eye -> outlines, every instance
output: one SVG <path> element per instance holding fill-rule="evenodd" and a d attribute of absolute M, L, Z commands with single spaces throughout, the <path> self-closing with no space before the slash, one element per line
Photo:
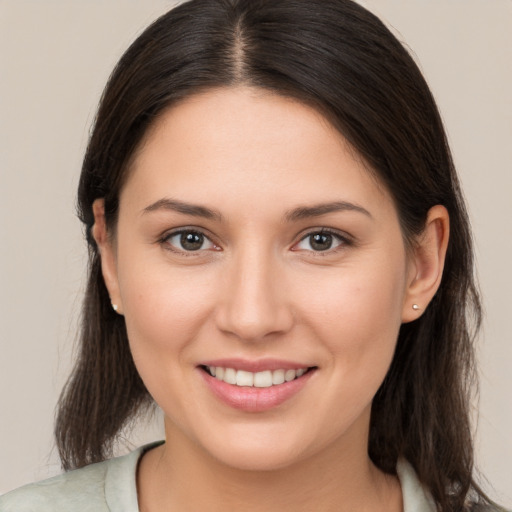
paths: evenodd
<path fill-rule="evenodd" d="M 322 252 L 334 249 L 349 242 L 346 239 L 340 235 L 326 230 L 319 230 L 321 231 L 312 232 L 303 237 L 293 248 L 293 250 L 302 250 L 318 252 Z"/>
<path fill-rule="evenodd" d="M 207 236 L 200 232 L 188 229 L 190 230 L 183 230 L 169 234 L 162 241 L 171 246 L 175 250 L 186 252 L 191 252 L 203 250 L 217 250 L 219 249 Z"/>

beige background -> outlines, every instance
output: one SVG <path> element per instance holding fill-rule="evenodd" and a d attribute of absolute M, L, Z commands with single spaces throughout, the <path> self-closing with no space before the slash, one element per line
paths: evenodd
<path fill-rule="evenodd" d="M 174 2 L 161 0 L 0 0 L 0 461 L 0 492 L 58 472 L 57 456 L 52 448 L 52 420 L 56 399 L 69 370 L 83 280 L 85 248 L 79 223 L 74 216 L 74 196 L 81 160 L 100 93 L 110 70 L 125 48 L 146 25 Z M 444 117 L 469 204 L 476 237 L 479 270 L 487 315 L 480 353 L 482 379 L 478 443 L 478 464 L 495 489 L 490 493 L 512 507 L 512 335 L 510 330 L 512 277 L 512 170 L 512 0 L 368 0 L 363 3 L 382 17 L 414 50 L 438 101 Z M 157 425 L 130 438 L 135 445 L 160 436 Z"/>

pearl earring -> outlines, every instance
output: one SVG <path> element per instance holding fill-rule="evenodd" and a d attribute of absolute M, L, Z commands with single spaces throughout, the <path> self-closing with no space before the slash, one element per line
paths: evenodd
<path fill-rule="evenodd" d="M 418 311 L 420 308 L 418 304 L 413 304 L 412 307 L 413 310 Z"/>
<path fill-rule="evenodd" d="M 118 308 L 118 305 L 113 303 L 112 302 L 112 307 L 115 312 L 117 312 Z"/>

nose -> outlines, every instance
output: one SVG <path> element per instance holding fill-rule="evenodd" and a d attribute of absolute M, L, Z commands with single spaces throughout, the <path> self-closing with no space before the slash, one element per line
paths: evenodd
<path fill-rule="evenodd" d="M 289 297 L 289 291 L 286 286 L 282 266 L 272 258 L 269 252 L 247 250 L 239 253 L 230 263 L 222 284 L 221 299 L 218 304 L 216 315 L 217 327 L 225 333 L 245 341 L 260 341 L 289 331 L 293 324 L 294 319 Z"/>

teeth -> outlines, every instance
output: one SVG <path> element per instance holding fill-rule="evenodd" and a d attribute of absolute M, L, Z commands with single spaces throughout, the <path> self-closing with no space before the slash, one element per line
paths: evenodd
<path fill-rule="evenodd" d="M 272 373 L 272 384 L 277 385 L 281 384 L 285 382 L 285 370 L 277 370 L 273 372 Z"/>
<path fill-rule="evenodd" d="M 253 386 L 254 380 L 254 374 L 250 372 L 240 370 L 236 372 L 236 385 L 239 386 Z"/>
<path fill-rule="evenodd" d="M 306 373 L 307 368 L 293 369 L 284 370 L 280 369 L 272 371 L 268 370 L 254 373 L 242 370 L 236 370 L 232 368 L 216 367 L 207 367 L 210 374 L 217 379 L 225 382 L 229 384 L 236 385 L 242 387 L 256 387 L 261 388 L 270 387 L 274 385 L 279 385 L 293 380 L 300 377 Z"/>
<path fill-rule="evenodd" d="M 285 373 L 285 381 L 288 382 L 294 380 L 296 376 L 296 371 L 294 370 L 287 370 Z"/>
<path fill-rule="evenodd" d="M 254 374 L 254 387 L 261 387 L 259 388 L 267 387 L 271 387 L 272 385 L 272 372 L 270 371 L 263 371 Z"/>
<path fill-rule="evenodd" d="M 230 368 L 226 368 L 225 370 L 223 379 L 225 383 L 232 384 L 236 384 L 237 382 L 237 378 L 236 373 L 237 373 L 234 369 Z"/>

